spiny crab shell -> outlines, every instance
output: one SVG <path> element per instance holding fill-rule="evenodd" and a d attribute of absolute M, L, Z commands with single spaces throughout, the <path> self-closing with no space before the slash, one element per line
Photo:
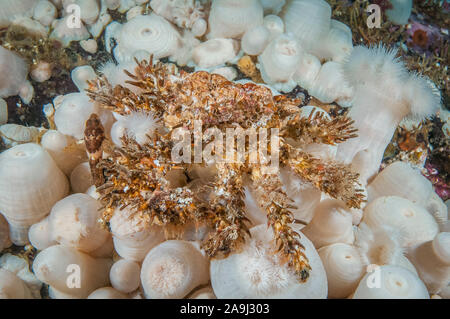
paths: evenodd
<path fill-rule="evenodd" d="M 159 225 L 169 233 L 180 232 L 187 223 L 193 222 L 197 225 L 207 225 L 212 229 L 203 241 L 202 248 L 210 258 L 223 258 L 239 249 L 249 234 L 244 199 L 244 180 L 249 180 L 255 192 L 259 206 L 267 213 L 268 224 L 272 227 L 279 251 L 298 276 L 300 282 L 306 281 L 311 270 L 299 238 L 300 234 L 293 230 L 292 201 L 282 189 L 279 171 L 267 172 L 263 163 L 248 163 L 249 151 L 247 143 L 244 161 L 236 162 L 217 161 L 214 166 L 215 179 L 208 181 L 198 178 L 193 180 L 189 173 L 193 167 L 205 167 L 204 163 L 176 163 L 170 158 L 175 144 L 171 137 L 177 128 L 193 130 L 195 121 L 202 121 L 202 134 L 209 128 L 218 129 L 221 133 L 232 127 L 277 129 L 279 136 L 278 150 L 268 148 L 268 153 L 279 152 L 279 166 L 290 168 L 297 176 L 333 197 L 343 200 L 348 207 L 359 207 L 364 200 L 358 181 L 358 174 L 352 172 L 348 166 L 315 158 L 288 142 L 295 139 L 295 145 L 306 145 L 311 143 L 336 144 L 356 136 L 351 120 L 345 116 L 327 119 L 317 113 L 305 118 L 300 115 L 300 100 L 279 96 L 272 96 L 270 89 L 253 83 L 239 84 L 227 80 L 222 76 L 205 72 L 186 73 L 182 71 L 178 74 L 167 66 L 151 59 L 138 62 L 134 74 L 125 71 L 130 77 L 129 83 L 141 89 L 139 95 L 120 85 L 113 88 L 104 77 L 91 82 L 87 92 L 90 98 L 106 108 L 125 116 L 135 112 L 151 113 L 160 119 L 160 127 L 143 146 L 124 133 L 122 147 L 114 146 L 105 137 L 105 132 L 97 115 L 93 113 L 86 124 L 85 137 L 93 178 L 104 207 L 103 219 L 106 225 L 116 208 L 130 207 L 150 225 Z M 189 177 L 183 186 L 172 187 L 168 176 L 175 171 Z M 210 142 L 210 138 L 202 137 L 201 147 Z M 219 146 L 215 145 L 215 152 L 221 154 Z M 191 135 L 193 146 L 195 137 Z"/>

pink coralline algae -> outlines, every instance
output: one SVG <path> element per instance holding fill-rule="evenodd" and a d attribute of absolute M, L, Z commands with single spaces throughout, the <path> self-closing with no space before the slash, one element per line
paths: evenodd
<path fill-rule="evenodd" d="M 445 182 L 443 178 L 439 176 L 439 171 L 435 168 L 433 164 L 432 164 L 428 162 L 425 165 L 423 175 L 429 180 L 430 180 L 433 185 L 435 191 L 442 200 L 445 201 L 450 198 L 450 186 Z"/>

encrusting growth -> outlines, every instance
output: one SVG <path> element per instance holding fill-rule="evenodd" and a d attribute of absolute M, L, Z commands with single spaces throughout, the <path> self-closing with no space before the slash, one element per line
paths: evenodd
<path fill-rule="evenodd" d="M 294 219 L 290 209 L 294 208 L 292 201 L 282 190 L 277 164 L 274 171 L 268 171 L 267 158 L 279 151 L 278 164 L 293 170 L 300 177 L 331 196 L 342 200 L 350 207 L 359 208 L 364 199 L 358 183 L 358 174 L 352 172 L 348 166 L 339 163 L 325 162 L 305 153 L 299 145 L 313 143 L 336 144 L 356 136 L 351 120 L 344 116 L 331 120 L 318 115 L 312 115 L 308 118 L 300 116 L 300 100 L 279 96 L 272 96 L 270 89 L 252 83 L 242 84 L 230 82 L 222 76 L 201 71 L 190 74 L 182 71 L 178 74 L 167 65 L 151 60 L 139 62 L 134 74 L 125 71 L 131 79 L 128 83 L 139 88 L 139 95 L 120 85 L 112 87 L 104 77 L 91 82 L 87 92 L 90 98 L 106 108 L 124 116 L 140 112 L 160 119 L 159 126 L 142 145 L 125 132 L 121 147 L 104 142 L 104 130 L 94 113 L 86 124 L 85 138 L 94 181 L 104 206 L 103 220 L 106 224 L 116 208 L 130 208 L 150 224 L 161 226 L 169 236 L 181 233 L 188 222 L 209 226 L 212 230 L 204 239 L 202 247 L 209 257 L 223 258 L 239 250 L 249 234 L 248 220 L 245 213 L 243 179 L 249 176 L 259 204 L 266 211 L 279 251 L 295 272 L 300 282 L 306 281 L 309 276 L 310 267 L 299 239 L 300 235 L 291 228 Z M 176 144 L 171 137 L 179 127 L 191 133 L 195 131 L 194 121 L 201 121 L 202 125 L 199 134 L 189 134 L 189 145 L 197 148 L 196 135 L 203 134 L 200 143 L 204 151 L 213 138 L 204 132 L 209 128 L 224 135 L 227 129 L 268 129 L 270 141 L 274 134 L 272 129 L 278 132 L 279 147 L 260 145 L 266 148 L 265 159 L 259 150 L 259 162 L 248 160 L 256 150 L 250 147 L 251 142 L 245 143 L 245 155 L 233 162 L 225 161 L 225 146 L 221 143 L 215 143 L 212 152 L 215 156 L 216 179 L 212 182 L 189 176 L 193 164 L 186 163 L 193 156 L 177 164 L 171 156 Z M 173 186 L 173 176 L 187 177 L 183 186 Z M 102 154 L 101 144 L 111 146 Z M 240 152 L 234 143 L 234 151 Z M 216 133 L 214 142 L 218 142 Z"/>

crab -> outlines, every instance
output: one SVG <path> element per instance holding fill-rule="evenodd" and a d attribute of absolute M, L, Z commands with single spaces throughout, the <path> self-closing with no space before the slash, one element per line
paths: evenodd
<path fill-rule="evenodd" d="M 283 95 L 273 96 L 271 90 L 264 86 L 251 83 L 241 84 L 229 81 L 222 76 L 202 71 L 193 73 L 179 72 L 169 65 L 153 61 L 151 56 L 149 60 L 138 61 L 134 73 L 124 70 L 131 80 L 126 82 L 136 87 L 133 91 L 121 85 L 112 87 L 106 78 L 100 77 L 89 83 L 87 93 L 92 100 L 105 108 L 124 116 L 137 112 L 151 113 L 160 119 L 161 129 L 148 136 L 147 142 L 140 144 L 125 132 L 121 146 L 113 145 L 105 136 L 104 130 L 97 114 L 92 114 L 86 124 L 85 139 L 93 180 L 103 205 L 103 221 L 106 226 L 116 209 L 130 208 L 150 225 L 157 225 L 169 230 L 171 234 L 179 232 L 189 223 L 209 226 L 211 230 L 204 238 L 201 247 L 210 258 L 226 258 L 229 254 L 238 252 L 249 235 L 250 222 L 246 215 L 244 199 L 244 181 L 249 179 L 259 205 L 267 214 L 268 227 L 272 227 L 278 252 L 296 274 L 299 281 L 303 282 L 308 279 L 311 269 L 303 247 L 299 240 L 300 234 L 293 229 L 292 201 L 283 190 L 279 174 L 279 166 L 289 168 L 301 179 L 333 197 L 342 200 L 349 207 L 358 209 L 365 200 L 358 179 L 358 174 L 351 171 L 349 165 L 318 159 L 303 151 L 301 145 L 316 143 L 334 145 L 356 136 L 352 120 L 344 115 L 329 120 L 316 112 L 307 117 L 301 116 L 301 100 L 288 98 Z M 245 154 L 243 160 L 231 162 L 218 159 L 213 164 L 174 161 L 171 156 L 175 146 L 173 135 L 180 128 L 193 132 L 196 121 L 202 121 L 201 133 L 211 128 L 224 133 L 230 128 L 277 130 L 278 140 L 277 150 L 267 147 L 268 155 L 278 152 L 276 170 L 267 170 L 267 163 L 262 160 L 256 163 L 250 161 L 249 143 L 245 144 Z M 205 180 L 191 173 L 199 169 L 209 169 L 214 178 Z M 181 185 L 173 182 L 173 175 L 186 177 L 186 182 Z M 204 146 L 212 139 L 204 134 L 199 145 Z M 188 138 L 191 145 L 198 143 L 193 135 Z M 223 154 L 219 148 L 216 144 L 214 154 Z"/>

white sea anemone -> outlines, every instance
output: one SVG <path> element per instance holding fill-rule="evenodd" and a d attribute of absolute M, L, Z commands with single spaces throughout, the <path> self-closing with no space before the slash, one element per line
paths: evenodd
<path fill-rule="evenodd" d="M 122 25 L 114 25 L 110 36 L 116 39 L 117 45 L 114 50 L 114 56 L 118 62 L 132 61 L 136 51 L 145 50 L 149 55 L 153 53 L 155 59 L 158 59 L 174 55 L 182 46 L 181 36 L 171 23 L 166 20 L 162 17 L 153 13 L 149 15 L 141 15 L 134 18 Z"/>
<path fill-rule="evenodd" d="M 349 106 L 349 105 L 353 98 L 354 90 L 346 82 L 342 71 L 341 64 L 330 60 L 322 65 L 317 75 L 310 86 L 309 93 L 315 97 L 323 103 L 331 103 L 335 101 L 344 102 L 345 106 Z"/>
<path fill-rule="evenodd" d="M 96 22 L 87 26 L 87 29 L 94 39 L 96 39 L 102 34 L 105 29 L 107 25 L 111 23 L 112 19 L 105 6 L 102 6 L 99 16 Z"/>
<path fill-rule="evenodd" d="M 237 41 L 231 39 L 219 38 L 214 38 L 216 39 L 209 40 L 198 45 L 194 48 L 192 54 L 192 58 L 194 62 L 198 67 L 203 68 L 209 68 L 224 64 L 226 62 L 231 60 L 236 57 L 239 47 Z"/>
<path fill-rule="evenodd" d="M 448 208 L 442 199 L 438 196 L 436 192 L 433 191 L 429 197 L 425 206 L 427 210 L 435 219 L 439 225 L 441 231 L 446 232 L 448 231 L 447 228 L 450 224 L 449 223 Z"/>
<path fill-rule="evenodd" d="M 0 21 L 0 27 L 5 27 L 9 26 L 14 19 L 18 17 L 32 17 L 34 9 L 38 2 L 38 0 L 24 0 L 20 1 L 14 0 L 1 0 Z"/>
<path fill-rule="evenodd" d="M 328 199 L 322 201 L 316 206 L 313 217 L 310 223 L 301 230 L 314 244 L 316 248 L 336 243 L 341 243 L 352 244 L 354 240 L 352 217 L 349 209 L 340 201 L 332 199 Z"/>
<path fill-rule="evenodd" d="M 136 62 L 134 61 L 123 62 L 116 65 L 113 61 L 109 61 L 101 65 L 98 70 L 100 74 L 104 75 L 108 80 L 108 81 L 114 88 L 116 85 L 120 85 L 129 89 L 135 93 L 139 93 L 142 91 L 137 87 L 132 85 L 125 82 L 132 79 L 124 72 L 125 70 L 132 73 L 137 66 Z M 140 54 L 144 55 L 147 60 L 150 54 L 146 51 L 141 51 L 136 51 L 135 56 Z"/>
<path fill-rule="evenodd" d="M 296 39 L 291 35 L 282 34 L 273 39 L 258 58 L 258 65 L 264 82 L 274 87 L 275 89 L 287 92 L 291 91 L 296 85 L 293 76 L 295 73 L 303 55 L 303 51 Z"/>
<path fill-rule="evenodd" d="M 388 225 L 381 225 L 378 227 L 371 228 L 363 222 L 356 228 L 355 235 L 356 239 L 354 245 L 357 249 L 362 259 L 366 265 L 373 264 L 380 265 L 396 265 L 407 269 L 416 274 L 418 273 L 409 260 L 405 256 L 405 250 L 402 246 L 402 233 Z"/>
<path fill-rule="evenodd" d="M 169 240 L 153 248 L 147 255 L 142 263 L 141 276 L 141 283 L 147 298 L 152 299 L 181 298 L 185 297 L 194 288 L 202 284 L 206 284 L 209 279 L 209 261 L 200 251 L 196 246 L 189 242 L 177 240 Z"/>
<path fill-rule="evenodd" d="M 58 166 L 66 175 L 70 176 L 70 174 L 75 167 L 87 159 L 86 153 L 83 147 L 77 144 L 75 139 L 73 137 L 65 135 L 58 131 L 54 130 L 49 130 L 41 137 L 41 145 L 52 157 Z"/>
<path fill-rule="evenodd" d="M 38 279 L 36 277 L 30 269 L 29 260 L 24 256 L 16 256 L 9 253 L 4 253 L 0 258 L 0 269 L 10 271 L 22 280 L 26 285 L 29 289 L 33 298 L 40 299 L 41 295 L 42 282 Z"/>
<path fill-rule="evenodd" d="M 284 33 L 284 23 L 282 19 L 279 16 L 275 15 L 268 15 L 264 17 L 263 22 L 263 26 L 264 26 L 269 30 L 270 34 L 270 39 L 272 39 L 279 35 Z"/>
<path fill-rule="evenodd" d="M 71 72 L 71 78 L 74 83 L 77 87 L 80 92 L 84 92 L 84 90 L 88 88 L 89 85 L 88 85 L 87 81 L 92 81 L 96 79 L 97 75 L 92 67 L 88 65 L 82 65 L 84 66 L 79 66 L 74 68 Z"/>
<path fill-rule="evenodd" d="M 97 249 L 104 245 L 107 239 L 111 235 L 101 225 L 98 221 L 101 216 L 100 207 L 100 203 L 88 195 L 77 193 L 69 196 L 57 202 L 53 207 L 48 218 L 49 226 L 49 231 L 51 239 L 65 246 L 74 248 L 88 253 Z"/>
<path fill-rule="evenodd" d="M 393 49 L 389 49 L 381 45 L 370 47 L 360 46 L 354 48 L 350 56 L 347 57 L 343 64 L 344 75 L 349 84 L 356 87 L 369 86 L 392 99 L 399 100 L 402 94 L 403 82 L 407 80 L 408 74 L 402 61 L 397 56 L 397 51 Z"/>
<path fill-rule="evenodd" d="M 38 128 L 33 126 L 25 126 L 11 123 L 7 123 L 0 126 L 0 137 L 5 145 L 8 147 L 16 146 L 17 145 L 27 143 L 33 143 L 37 142 L 42 131 L 42 128 Z"/>
<path fill-rule="evenodd" d="M 64 47 L 68 47 L 72 41 L 79 41 L 88 39 L 91 36 L 82 21 L 79 27 L 71 27 L 71 15 L 68 15 L 60 19 L 53 21 L 52 26 L 53 30 L 51 34 L 50 33 L 50 38 L 55 39 L 61 42 Z"/>
<path fill-rule="evenodd" d="M 345 24 L 339 21 L 332 19 L 330 25 L 330 29 L 324 40 L 315 48 L 314 53 L 322 60 L 330 60 L 338 62 L 343 62 L 353 49 L 352 38 L 352 32 L 350 28 Z"/>
<path fill-rule="evenodd" d="M 283 189 L 289 197 L 293 199 L 293 204 L 296 208 L 292 210 L 295 218 L 305 222 L 310 222 L 313 217 L 315 210 L 321 199 L 321 192 L 313 186 L 305 182 L 294 173 L 291 169 L 281 168 L 280 171 L 280 178 L 283 184 Z"/>
<path fill-rule="evenodd" d="M 416 116 L 422 118 L 432 115 L 437 109 L 439 105 L 439 98 L 432 87 L 423 79 L 413 74 L 409 74 L 404 66 L 396 56 L 396 50 L 388 50 L 382 46 L 368 48 L 361 46 L 356 46 L 343 65 L 344 76 L 355 91 L 349 116 L 356 121 L 354 125 L 358 130 L 358 137 L 348 140 L 338 146 L 337 160 L 347 163 L 357 162 L 356 167 L 363 183 L 370 179 L 377 173 L 383 157 L 384 152 L 401 120 L 408 116 Z"/>
<path fill-rule="evenodd" d="M 72 171 L 70 175 L 70 180 L 71 190 L 76 193 L 83 193 L 87 191 L 89 187 L 93 184 L 91 172 L 89 163 L 87 162 L 83 162 L 79 164 L 72 170 Z"/>
<path fill-rule="evenodd" d="M 189 299 L 217 299 L 211 287 L 206 287 L 198 290 L 189 297 Z"/>
<path fill-rule="evenodd" d="M 125 135 L 136 140 L 136 142 L 142 145 L 149 141 L 149 137 L 153 135 L 159 126 L 158 124 L 159 120 L 154 114 L 150 113 L 137 112 L 133 112 L 128 115 L 123 116 L 115 115 L 118 119 L 118 121 L 114 123 L 111 129 L 111 137 L 113 142 L 117 145 L 122 145 L 121 138 Z"/>
<path fill-rule="evenodd" d="M 255 195 L 250 185 L 246 185 L 244 188 L 244 193 L 245 197 L 244 199 L 246 214 L 250 221 L 253 227 L 254 226 L 261 224 L 266 224 L 267 222 L 267 218 L 265 213 L 256 200 Z"/>
<path fill-rule="evenodd" d="M 367 187 L 368 193 L 368 201 L 370 202 L 379 197 L 386 196 L 398 196 L 409 200 L 421 206 L 425 206 L 427 203 L 432 193 L 434 193 L 431 182 L 427 178 L 423 176 L 419 170 L 414 168 L 408 163 L 398 161 L 389 165 L 375 177 Z"/>
<path fill-rule="evenodd" d="M 28 241 L 28 230 L 31 225 L 40 221 L 49 213 L 52 205 L 62 198 L 67 195 L 69 189 L 67 179 L 50 156 L 43 148 L 36 144 L 30 143 L 18 145 L 5 151 L 0 154 L 0 210 L 8 221 L 10 230 L 10 237 L 13 243 L 17 245 L 25 245 Z"/>
<path fill-rule="evenodd" d="M 310 52 L 324 40 L 330 28 L 331 20 L 331 6 L 324 0 L 290 0 L 284 7 L 280 15 L 284 22 L 286 32 L 292 33 L 298 40 L 301 46 L 308 52 Z"/>
<path fill-rule="evenodd" d="M 366 265 L 358 250 L 354 246 L 340 243 L 330 245 L 319 248 L 318 252 L 324 266 L 327 275 L 328 287 L 328 298 L 346 298 L 355 290 L 361 278 L 364 274 Z"/>
<path fill-rule="evenodd" d="M 4 98 L 15 95 L 19 95 L 24 103 L 29 103 L 33 97 L 34 93 L 34 90 L 31 84 L 27 79 L 28 72 L 29 68 L 24 59 L 19 56 L 15 53 L 6 49 L 2 46 L 0 46 L 0 72 L 3 74 L 8 74 L 8 76 L 3 76 L 0 81 L 0 97 Z"/>
<path fill-rule="evenodd" d="M 159 244 L 165 239 L 163 232 L 156 226 L 150 227 L 142 218 L 139 213 L 128 208 L 121 209 L 123 210 L 118 209 L 114 212 L 113 216 L 110 220 L 110 226 L 113 237 L 114 247 L 117 252 L 122 258 L 139 262 L 143 260 L 150 249 Z"/>
<path fill-rule="evenodd" d="M 210 31 L 207 36 L 211 39 L 216 38 L 234 38 L 239 40 L 247 30 L 263 23 L 263 8 L 259 0 L 217 0 L 212 2 L 208 23 Z"/>
<path fill-rule="evenodd" d="M 202 19 L 197 19 L 199 20 L 196 20 L 191 29 L 191 33 L 192 32 L 194 36 L 199 37 L 203 36 L 206 32 L 208 27 L 206 20 Z"/>
<path fill-rule="evenodd" d="M 84 40 L 80 41 L 80 45 L 84 51 L 85 51 L 91 54 L 95 54 L 96 53 L 98 49 L 98 45 L 96 40 L 92 39 L 87 39 L 89 40 Z"/>
<path fill-rule="evenodd" d="M 43 250 L 49 247 L 57 244 L 57 242 L 52 239 L 50 235 L 49 228 L 48 216 L 39 222 L 32 225 L 29 230 L 28 234 L 29 240 L 31 245 L 38 250 Z"/>
<path fill-rule="evenodd" d="M 134 291 L 139 287 L 140 281 L 140 265 L 136 262 L 131 260 L 121 259 L 112 265 L 110 272 L 110 279 L 112 287 L 119 291 L 123 293 L 130 293 Z"/>
<path fill-rule="evenodd" d="M 155 13 L 165 18 L 175 24 L 181 28 L 193 28 L 197 21 L 202 20 L 203 16 L 204 18 L 203 7 L 201 1 L 195 0 L 178 0 L 174 1 L 160 0 L 150 0 L 150 6 Z M 199 34 L 200 37 L 203 34 Z"/>
<path fill-rule="evenodd" d="M 279 13 L 282 9 L 286 2 L 286 0 L 260 0 L 261 3 L 264 9 L 264 14 L 273 14 L 275 15 Z"/>
<path fill-rule="evenodd" d="M 415 265 L 420 277 L 423 281 L 431 293 L 438 293 L 447 287 L 450 280 L 450 232 L 441 232 L 431 241 L 422 244 L 412 250 L 408 253 L 408 257 L 414 265 Z"/>
<path fill-rule="evenodd" d="M 49 1 L 45 0 L 40 0 L 36 5 L 34 8 L 33 19 L 40 22 L 43 26 L 47 26 L 51 25 L 51 24 L 57 16 L 57 10 L 53 3 Z"/>
<path fill-rule="evenodd" d="M 353 296 L 353 299 L 429 299 L 430 297 L 424 284 L 417 275 L 402 267 L 389 265 L 385 265 L 375 269 L 377 278 L 372 280 L 375 274 L 374 272 L 368 272 L 361 280 Z"/>
<path fill-rule="evenodd" d="M 106 7 L 111 10 L 115 10 L 119 8 L 121 4 L 121 0 L 103 0 L 103 2 Z"/>
<path fill-rule="evenodd" d="M 311 54 L 304 53 L 302 57 L 295 73 L 293 76 L 293 80 L 300 86 L 308 90 L 312 88 L 315 82 L 315 80 L 319 73 L 321 69 L 321 64 L 319 59 L 315 56 Z"/>
<path fill-rule="evenodd" d="M 440 93 L 433 84 L 429 82 L 430 80 L 416 73 L 412 73 L 404 84 L 404 91 L 403 89 L 404 98 L 410 106 L 410 112 L 411 116 L 419 121 L 422 121 L 438 111 L 441 103 L 441 98 Z"/>
<path fill-rule="evenodd" d="M 91 114 L 96 112 L 96 108 L 85 93 L 70 93 L 65 95 L 60 106 L 56 109 L 54 118 L 57 129 L 63 134 L 75 137 L 77 139 L 81 139 L 84 135 L 85 124 Z"/>
<path fill-rule="evenodd" d="M 238 74 L 235 68 L 230 66 L 231 67 L 226 66 L 224 67 L 220 67 L 215 69 L 210 73 L 217 74 L 218 74 L 226 78 L 227 80 L 232 81 L 238 76 Z"/>
<path fill-rule="evenodd" d="M 21 279 L 13 273 L 7 270 L 0 268 L 0 299 L 33 299 L 33 297 L 30 290 L 23 280 Z"/>
<path fill-rule="evenodd" d="M 271 34 L 267 27 L 260 25 L 247 30 L 242 38 L 241 42 L 242 50 L 246 53 L 250 55 L 258 55 L 263 52 L 263 51 L 269 42 L 271 37 Z"/>
<path fill-rule="evenodd" d="M 388 196 L 378 198 L 367 205 L 364 210 L 363 222 L 373 229 L 377 229 L 388 226 L 399 231 L 401 242 L 400 244 L 403 248 L 408 249 L 433 239 L 439 231 L 439 227 L 432 215 L 423 208 L 403 198 L 394 196 Z"/>
<path fill-rule="evenodd" d="M 97 289 L 90 294 L 87 298 L 88 299 L 129 299 L 129 297 L 125 294 L 111 287 L 103 287 Z"/>
<path fill-rule="evenodd" d="M 317 251 L 305 235 L 301 234 L 300 241 L 305 248 L 305 252 L 312 269 L 310 276 L 306 282 L 300 283 L 293 270 L 289 268 L 287 264 L 283 263 L 276 251 L 276 247 L 272 240 L 272 230 L 265 225 L 259 225 L 250 229 L 251 237 L 240 253 L 236 253 L 224 259 L 211 261 L 211 282 L 215 295 L 219 298 L 245 299 L 250 298 L 270 298 L 274 299 L 283 298 L 299 299 L 316 298 L 327 298 L 327 283 L 325 271 Z"/>
<path fill-rule="evenodd" d="M 77 5 L 80 9 L 80 19 L 85 23 L 88 25 L 93 24 L 97 19 L 99 15 L 100 11 L 100 5 L 99 1 L 95 0 L 62 0 L 63 8 L 65 10 L 67 10 L 68 6 L 73 5 Z"/>
<path fill-rule="evenodd" d="M 45 249 L 37 254 L 33 262 L 32 269 L 38 279 L 65 295 L 64 297 L 79 298 L 85 298 L 96 289 L 109 285 L 109 271 L 112 264 L 112 260 L 104 258 L 94 258 L 73 248 L 67 247 L 60 245 L 55 245 Z M 77 270 L 80 271 L 79 284 L 67 281 L 68 270 L 73 272 Z"/>

